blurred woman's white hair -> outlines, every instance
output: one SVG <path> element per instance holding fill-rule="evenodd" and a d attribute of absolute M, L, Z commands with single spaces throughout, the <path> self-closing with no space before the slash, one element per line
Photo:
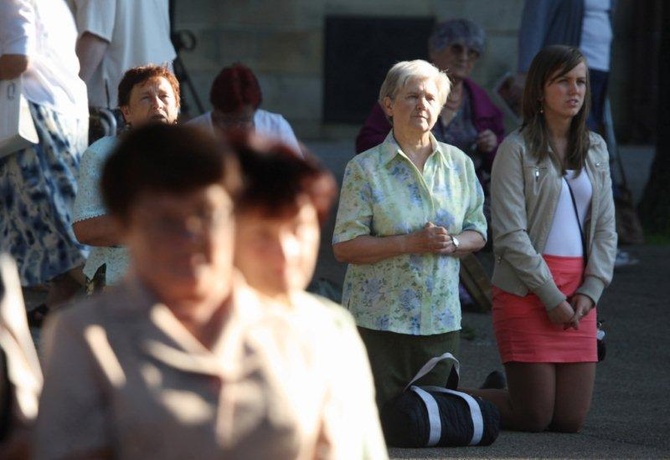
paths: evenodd
<path fill-rule="evenodd" d="M 440 70 L 432 64 L 424 60 L 402 61 L 397 63 L 389 70 L 383 83 L 380 89 L 378 102 L 382 104 L 385 97 L 393 99 L 403 87 L 407 84 L 409 80 L 417 79 L 422 80 L 426 79 L 431 80 L 435 83 L 438 91 L 437 95 L 440 106 L 445 104 L 451 88 L 451 82 L 445 72 Z"/>

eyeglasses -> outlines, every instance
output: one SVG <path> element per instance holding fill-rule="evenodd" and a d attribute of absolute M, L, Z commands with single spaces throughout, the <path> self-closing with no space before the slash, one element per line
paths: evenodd
<path fill-rule="evenodd" d="M 449 49 L 453 54 L 461 56 L 465 52 L 468 60 L 476 60 L 481 55 L 478 51 L 474 49 L 458 43 L 453 44 L 449 45 Z"/>
<path fill-rule="evenodd" d="M 200 238 L 208 236 L 212 233 L 233 222 L 232 217 L 233 212 L 232 207 L 228 206 L 214 210 L 186 215 L 175 215 L 171 213 L 165 213 L 157 215 L 152 215 L 148 212 L 144 214 L 144 221 L 140 224 L 153 235 L 157 238 L 161 238 L 173 240 L 179 238 Z"/>

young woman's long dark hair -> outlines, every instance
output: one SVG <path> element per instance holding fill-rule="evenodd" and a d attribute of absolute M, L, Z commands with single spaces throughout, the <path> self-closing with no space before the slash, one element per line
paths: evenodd
<path fill-rule="evenodd" d="M 521 130 L 532 154 L 541 160 L 551 155 L 561 167 L 562 173 L 567 169 L 575 169 L 579 171 L 584 167 L 585 161 L 590 146 L 589 132 L 586 126 L 586 120 L 588 116 L 591 95 L 589 78 L 586 74 L 586 90 L 583 104 L 580 110 L 572 120 L 569 131 L 567 150 L 563 163 L 552 153 L 555 149 L 551 142 L 543 112 L 544 89 L 546 84 L 565 75 L 582 62 L 586 63 L 586 59 L 577 48 L 560 45 L 553 45 L 543 49 L 536 55 L 531 64 L 527 77 L 523 96 L 522 107 L 523 121 Z"/>

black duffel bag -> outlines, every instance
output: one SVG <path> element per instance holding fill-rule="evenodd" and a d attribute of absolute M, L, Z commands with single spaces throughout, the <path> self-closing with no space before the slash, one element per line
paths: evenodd
<path fill-rule="evenodd" d="M 459 362 L 448 352 L 444 355 L 431 359 L 416 375 L 401 394 L 386 402 L 380 412 L 381 423 L 387 444 L 394 447 L 417 448 L 416 447 L 486 445 L 490 445 L 497 439 L 500 429 L 500 414 L 495 405 L 481 398 L 451 389 L 433 386 L 417 386 L 412 383 L 430 372 L 439 361 L 446 359 L 454 361 L 453 369 L 458 377 Z M 459 378 L 450 378 L 449 382 L 455 387 Z"/>

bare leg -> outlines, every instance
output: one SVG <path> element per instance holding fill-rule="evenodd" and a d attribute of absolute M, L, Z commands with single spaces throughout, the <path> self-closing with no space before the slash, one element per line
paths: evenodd
<path fill-rule="evenodd" d="M 500 411 L 502 428 L 508 430 L 538 432 L 546 430 L 565 432 L 578 432 L 581 428 L 590 407 L 595 378 L 595 363 L 552 364 L 548 363 L 506 363 L 505 367 L 509 390 L 461 390 L 481 397 L 495 404 Z"/>
<path fill-rule="evenodd" d="M 554 416 L 549 428 L 552 431 L 567 432 L 574 433 L 580 431 L 590 408 L 595 380 L 596 368 L 596 363 L 574 363 L 556 365 L 556 392 Z"/>

